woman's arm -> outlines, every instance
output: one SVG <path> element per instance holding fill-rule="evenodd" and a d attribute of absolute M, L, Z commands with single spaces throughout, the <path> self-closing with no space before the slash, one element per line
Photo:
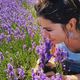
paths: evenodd
<path fill-rule="evenodd" d="M 65 80 L 79 80 L 80 78 L 80 74 L 75 74 L 77 75 L 67 75 L 62 78 Z"/>
<path fill-rule="evenodd" d="M 78 80 L 80 79 L 80 74 L 79 74 L 74 75 L 78 78 Z"/>

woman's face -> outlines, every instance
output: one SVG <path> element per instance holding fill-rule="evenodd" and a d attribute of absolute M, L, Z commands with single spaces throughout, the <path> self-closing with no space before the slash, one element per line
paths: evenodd
<path fill-rule="evenodd" d="M 60 43 L 65 41 L 65 37 L 66 35 L 63 29 L 62 30 L 62 25 L 58 23 L 54 23 L 49 20 L 42 17 L 40 17 L 39 16 L 38 21 L 42 28 L 42 33 L 43 33 L 45 38 L 49 37 L 48 38 L 52 41 L 51 42 L 55 44 L 57 43 Z"/>

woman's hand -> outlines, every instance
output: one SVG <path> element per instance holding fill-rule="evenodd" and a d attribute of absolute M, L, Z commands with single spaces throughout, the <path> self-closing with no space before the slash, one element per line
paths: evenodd
<path fill-rule="evenodd" d="M 64 77 L 63 75 L 63 80 L 79 80 L 80 78 L 79 79 L 77 75 L 65 75 Z"/>
<path fill-rule="evenodd" d="M 46 66 L 50 66 L 48 67 L 52 68 L 56 67 L 55 61 L 55 57 L 52 56 L 51 58 L 46 65 Z"/>
<path fill-rule="evenodd" d="M 61 80 L 80 80 L 80 74 L 75 74 L 77 75 L 63 75 L 63 79 Z M 51 68 L 54 68 L 56 66 L 53 60 L 54 60 L 54 56 L 53 59 L 52 57 L 46 65 L 47 66 Z M 45 73 L 48 77 L 51 77 L 52 75 L 56 76 L 54 72 L 52 71 Z M 40 63 L 38 58 L 37 64 L 35 68 L 35 74 L 39 68 L 39 65 Z"/>

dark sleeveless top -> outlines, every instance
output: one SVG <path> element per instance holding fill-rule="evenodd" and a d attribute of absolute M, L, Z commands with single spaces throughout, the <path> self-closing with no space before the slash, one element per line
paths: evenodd
<path fill-rule="evenodd" d="M 64 74 L 70 74 L 68 75 L 73 74 L 80 74 L 80 53 L 74 53 L 69 50 L 64 43 L 59 43 L 61 44 L 57 44 L 56 47 L 57 47 L 64 50 L 68 51 L 68 58 L 62 63 L 67 66 L 65 68 L 67 69 L 64 70 Z"/>

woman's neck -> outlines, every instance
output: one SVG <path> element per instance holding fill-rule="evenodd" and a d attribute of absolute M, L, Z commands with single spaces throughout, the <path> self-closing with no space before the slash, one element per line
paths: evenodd
<path fill-rule="evenodd" d="M 80 53 L 80 39 L 76 40 L 78 39 L 67 39 L 65 43 L 68 48 L 73 52 L 78 53 Z"/>

